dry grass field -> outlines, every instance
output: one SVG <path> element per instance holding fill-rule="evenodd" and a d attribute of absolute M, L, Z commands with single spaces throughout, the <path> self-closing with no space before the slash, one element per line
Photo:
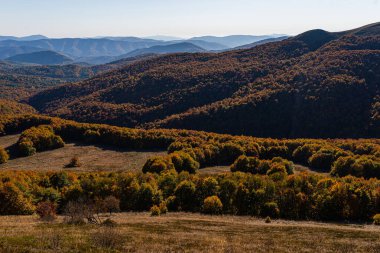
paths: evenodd
<path fill-rule="evenodd" d="M 147 213 L 122 213 L 112 217 L 118 224 L 116 228 L 107 228 L 94 225 L 75 226 L 63 224 L 61 216 L 55 223 L 44 223 L 38 220 L 36 216 L 10 216 L 0 217 L 0 252 L 7 252 L 164 252 L 346 252 L 358 252 L 375 253 L 380 252 L 380 228 L 373 225 L 352 225 L 319 223 L 313 222 L 277 221 L 267 224 L 264 220 L 247 217 L 219 216 L 206 216 L 197 214 L 179 213 L 170 213 L 164 216 L 152 217 Z"/>
<path fill-rule="evenodd" d="M 9 160 L 6 164 L 0 165 L 0 169 L 19 170 L 62 170 L 74 155 L 78 157 L 82 165 L 82 166 L 75 170 L 88 171 L 114 171 L 118 170 L 133 171 L 140 171 L 147 159 L 153 156 L 167 154 L 163 151 L 149 151 L 141 152 L 113 149 L 106 147 L 68 143 L 62 148 L 45 152 L 41 152 L 29 157 L 18 158 Z M 17 142 L 19 135 L 8 136 L 0 137 L 0 146 L 7 148 Z"/>
<path fill-rule="evenodd" d="M 166 155 L 166 151 L 155 150 L 151 151 L 135 151 L 111 148 L 110 147 L 87 145 L 72 143 L 68 143 L 62 148 L 54 150 L 41 152 L 29 157 L 14 158 L 10 160 L 5 164 L 0 164 L 0 169 L 17 170 L 29 170 L 48 171 L 61 170 L 65 168 L 65 165 L 69 163 L 70 159 L 77 155 L 82 165 L 81 167 L 68 170 L 85 171 L 130 171 L 135 172 L 140 171 L 148 158 L 155 156 Z M 20 135 L 10 135 L 0 137 L 0 147 L 8 148 L 16 143 Z M 212 174 L 231 171 L 230 170 L 229 166 L 216 166 L 218 167 L 213 167 L 201 169 L 200 172 L 204 174 Z"/>

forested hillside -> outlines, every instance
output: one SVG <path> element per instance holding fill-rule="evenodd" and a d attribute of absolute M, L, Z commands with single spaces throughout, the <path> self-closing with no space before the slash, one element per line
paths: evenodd
<path fill-rule="evenodd" d="M 41 112 L 86 122 L 107 123 L 125 126 L 161 127 L 191 129 L 228 133 L 278 137 L 380 137 L 380 22 L 351 31 L 336 33 L 331 33 L 321 30 L 313 30 L 283 41 L 261 45 L 251 49 L 234 51 L 216 54 L 203 53 L 199 54 L 174 54 L 138 62 L 121 69 L 77 83 L 61 86 L 38 94 L 30 98 L 29 103 Z"/>
<path fill-rule="evenodd" d="M 153 53 L 146 55 L 126 58 L 106 64 L 91 66 L 85 66 L 77 64 L 61 65 L 44 65 L 42 66 L 17 64 L 8 62 L 0 62 L 0 98 L 19 100 L 22 100 L 38 92 L 61 84 L 80 81 L 111 70 L 120 68 L 141 60 L 154 57 Z"/>
<path fill-rule="evenodd" d="M 309 139 L 281 140 L 216 134 L 203 132 L 180 130 L 138 130 L 105 125 L 85 124 L 50 117 L 27 115 L 0 117 L 0 134 L 5 135 L 23 131 L 16 144 L 10 149 L 0 148 L 0 163 L 7 163 L 8 158 L 15 159 L 15 148 L 20 156 L 32 156 L 45 151 L 64 147 L 66 141 L 99 145 L 105 145 L 109 148 L 121 147 L 137 151 L 156 149 L 167 150 L 167 154 L 162 154 L 148 159 L 142 169 L 142 173 L 114 172 L 110 173 L 101 172 L 87 173 L 73 172 L 79 165 L 75 161 L 63 171 L 56 172 L 6 171 L 0 173 L 0 199 L 5 205 L 0 206 L 0 215 L 32 214 L 38 204 L 50 201 L 57 206 L 60 212 L 71 202 L 85 200 L 87 205 L 109 197 L 117 198 L 121 211 L 146 211 L 156 205 L 162 210 L 194 212 L 202 212 L 212 214 L 233 214 L 292 219 L 346 221 L 370 221 L 380 209 L 380 143 L 378 139 L 356 140 L 335 140 Z M 227 172 L 209 176 L 198 174 L 199 169 L 216 165 L 230 165 L 231 173 Z M 318 172 L 330 172 L 331 176 L 319 173 L 301 173 L 293 171 L 294 162 L 305 165 Z M 40 164 L 41 168 L 49 167 L 49 164 Z"/>

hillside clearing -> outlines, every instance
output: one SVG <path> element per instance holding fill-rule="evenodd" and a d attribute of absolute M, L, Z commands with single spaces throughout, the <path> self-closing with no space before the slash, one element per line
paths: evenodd
<path fill-rule="evenodd" d="M 41 152 L 29 157 L 23 157 L 9 160 L 6 164 L 0 165 L 0 169 L 19 170 L 60 170 L 64 168 L 74 156 L 78 157 L 82 165 L 82 166 L 75 170 L 88 171 L 105 171 L 122 170 L 135 172 L 140 171 L 147 159 L 153 156 L 161 155 L 165 155 L 166 151 L 134 151 L 118 149 L 113 149 L 106 147 L 68 143 L 62 148 L 45 152 Z M 20 135 L 12 135 L 0 137 L 0 146 L 7 148 L 16 143 Z"/>

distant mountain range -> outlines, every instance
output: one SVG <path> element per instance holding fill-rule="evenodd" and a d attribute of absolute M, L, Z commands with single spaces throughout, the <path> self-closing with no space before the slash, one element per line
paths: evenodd
<path fill-rule="evenodd" d="M 24 41 L 31 41 L 35 40 L 48 39 L 48 37 L 41 35 L 33 35 L 29 36 L 22 37 L 8 36 L 0 36 L 0 41 L 7 40 Z"/>
<path fill-rule="evenodd" d="M 137 56 L 140 54 L 152 53 L 163 54 L 167 53 L 190 52 L 188 53 L 211 51 L 209 52 L 225 51 L 234 47 L 256 42 L 264 39 L 277 38 L 279 35 L 250 36 L 246 35 L 237 35 L 222 37 L 206 36 L 193 38 L 186 40 L 174 37 L 162 36 L 155 36 L 146 38 L 130 37 L 108 37 L 86 38 L 71 38 L 53 39 L 40 35 L 34 35 L 25 37 L 0 36 L 0 61 L 20 54 L 27 54 L 42 51 L 52 51 L 64 55 L 78 63 L 97 64 L 102 64 L 118 60 L 124 57 Z"/>
<path fill-rule="evenodd" d="M 125 55 L 120 56 L 124 58 L 139 56 L 139 55 L 154 54 L 180 53 L 182 52 L 193 53 L 205 52 L 208 51 L 201 47 L 188 42 L 180 42 L 182 43 L 178 43 L 169 45 L 164 45 L 154 46 L 149 48 L 139 49 L 133 51 Z"/>
<path fill-rule="evenodd" d="M 252 43 L 240 46 L 234 48 L 235 50 L 244 49 L 248 49 L 261 45 L 268 43 L 281 41 L 286 39 L 290 37 L 288 36 L 280 36 L 282 37 L 272 38 L 262 40 Z"/>
<path fill-rule="evenodd" d="M 42 113 L 87 122 L 105 123 L 132 127 L 189 129 L 242 135 L 240 134 L 268 137 L 293 137 L 337 138 L 380 137 L 380 22 L 353 30 L 337 33 L 328 32 L 323 30 L 312 30 L 284 40 L 255 46 L 249 49 L 235 50 L 219 53 L 180 53 L 146 58 L 76 83 L 66 84 L 40 92 L 29 98 L 28 103 Z"/>
<path fill-rule="evenodd" d="M 209 36 L 195 37 L 188 40 L 191 41 L 197 40 L 204 41 L 211 43 L 217 43 L 226 47 L 227 48 L 233 48 L 244 45 L 264 40 L 272 38 L 276 38 L 286 36 L 284 35 L 264 35 L 260 36 L 244 35 L 230 35 L 232 36 L 219 37 L 213 36 Z"/>

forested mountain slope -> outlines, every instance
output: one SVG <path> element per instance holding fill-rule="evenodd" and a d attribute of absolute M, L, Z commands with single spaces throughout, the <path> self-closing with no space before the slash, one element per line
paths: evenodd
<path fill-rule="evenodd" d="M 81 121 L 97 122 L 128 126 L 161 127 L 193 129 L 239 134 L 250 134 L 258 136 L 287 137 L 380 137 L 380 22 L 368 26 L 341 33 L 331 33 L 321 30 L 313 30 L 283 41 L 265 44 L 251 49 L 234 51 L 216 54 L 201 53 L 197 54 L 175 54 L 141 61 L 123 68 L 81 82 L 66 85 L 42 92 L 30 98 L 29 103 L 41 112 Z"/>

